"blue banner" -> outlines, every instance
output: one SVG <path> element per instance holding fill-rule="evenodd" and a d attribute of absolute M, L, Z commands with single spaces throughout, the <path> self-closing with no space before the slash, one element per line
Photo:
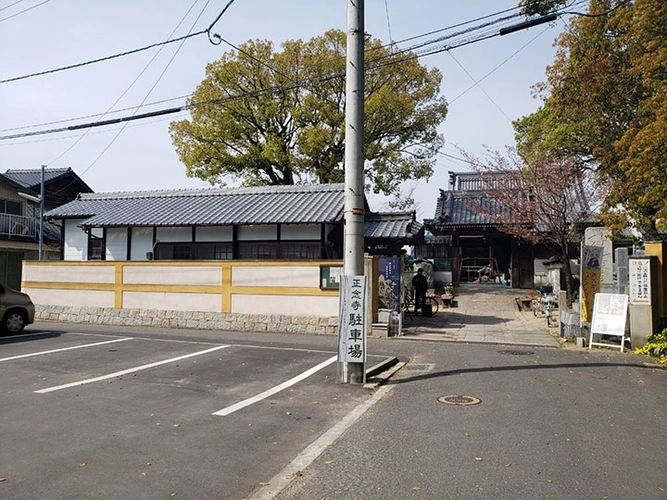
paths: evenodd
<path fill-rule="evenodd" d="M 400 290 L 401 260 L 397 257 L 381 257 L 379 260 L 379 275 L 378 284 L 379 308 L 400 312 Z"/>

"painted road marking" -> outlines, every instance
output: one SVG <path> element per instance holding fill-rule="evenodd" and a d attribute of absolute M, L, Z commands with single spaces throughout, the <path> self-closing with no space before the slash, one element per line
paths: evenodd
<path fill-rule="evenodd" d="M 262 400 L 287 388 L 297 383 L 329 365 L 337 360 L 338 356 L 336 355 L 293 378 L 257 395 L 230 406 L 213 413 L 213 415 L 220 416 L 226 416 L 238 410 Z"/>
<path fill-rule="evenodd" d="M 20 355 L 4 358 L 0 358 L 0 362 L 13 360 L 37 356 L 72 350 L 77 349 L 102 345 L 119 342 L 130 340 L 134 339 L 130 337 L 125 338 L 117 339 L 114 340 L 106 341 L 63 348 Z"/>
<path fill-rule="evenodd" d="M 282 471 L 272 478 L 251 496 L 248 500 L 272 500 L 298 476 L 300 471 L 304 471 L 309 466 L 368 410 L 389 392 L 394 386 L 386 386 L 381 388 L 368 399 L 355 408 L 302 452 Z"/>
<path fill-rule="evenodd" d="M 128 369 L 102 376 L 75 382 L 52 387 L 34 391 L 36 393 L 42 394 L 79 386 L 118 377 L 124 375 L 144 370 L 166 364 L 202 355 L 229 347 L 228 345 L 224 345 L 181 356 Z"/>

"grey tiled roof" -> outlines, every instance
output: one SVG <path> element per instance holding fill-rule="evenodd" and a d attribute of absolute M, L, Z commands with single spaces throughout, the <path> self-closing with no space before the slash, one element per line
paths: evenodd
<path fill-rule="evenodd" d="M 37 169 L 10 169 L 6 171 L 4 175 L 21 185 L 25 187 L 30 188 L 39 192 L 41 181 L 41 168 Z M 71 176 L 73 181 L 77 181 L 87 188 L 88 191 L 92 191 L 78 176 L 70 167 L 63 168 L 45 168 L 44 177 L 45 183 L 61 177 L 67 176 Z"/>
<path fill-rule="evenodd" d="M 365 238 L 386 238 L 397 239 L 404 238 L 408 239 L 416 237 L 422 228 L 422 224 L 414 220 L 414 213 L 367 213 L 365 219 Z"/>
<path fill-rule="evenodd" d="M 38 193 L 23 185 L 18 182 L 12 178 L 4 174 L 0 174 L 0 181 L 5 182 L 17 189 L 28 192 L 27 194 L 38 196 Z"/>
<path fill-rule="evenodd" d="M 271 186 L 227 189 L 177 190 L 81 194 L 76 200 L 47 212 L 47 218 L 85 218 L 83 225 L 92 227 L 228 225 L 245 224 L 308 223 L 338 222 L 343 219 L 344 199 L 344 184 L 329 184 L 323 185 Z"/>
<path fill-rule="evenodd" d="M 436 207 L 436 211 L 433 222 L 440 225 L 451 226 L 470 226 L 493 225 L 494 221 L 487 216 L 477 213 L 475 209 L 476 204 L 480 203 L 490 211 L 489 208 L 493 201 L 486 197 L 482 191 L 441 191 Z"/>

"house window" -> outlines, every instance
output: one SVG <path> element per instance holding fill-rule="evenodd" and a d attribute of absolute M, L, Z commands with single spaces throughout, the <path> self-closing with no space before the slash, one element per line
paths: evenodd
<path fill-rule="evenodd" d="M 193 244 L 174 244 L 173 247 L 173 256 L 174 260 L 193 260 L 195 257 L 194 247 Z"/>
<path fill-rule="evenodd" d="M 281 242 L 280 250 L 282 259 L 305 260 L 314 260 L 321 259 L 321 246 L 319 242 Z"/>
<path fill-rule="evenodd" d="M 21 202 L 14 201 L 8 200 L 0 199 L 0 213 L 14 215 L 22 215 L 22 206 Z"/>
<path fill-rule="evenodd" d="M 322 248 L 320 242 L 308 241 L 301 241 L 279 242 L 274 241 L 266 242 L 247 241 L 238 243 L 238 258 L 249 260 L 275 259 L 298 260 L 317 260 L 322 258 Z M 182 243 L 159 243 L 155 245 L 154 255 L 156 260 L 234 260 L 233 246 L 231 242 L 212 243 L 204 242 Z"/>
<path fill-rule="evenodd" d="M 218 244 L 214 245 L 214 254 L 213 258 L 216 260 L 229 260 L 233 259 L 233 247 L 232 243 L 227 243 L 223 244 Z"/>
<path fill-rule="evenodd" d="M 88 260 L 105 260 L 105 251 L 104 238 L 97 236 L 93 234 L 90 234 L 88 240 Z"/>
<path fill-rule="evenodd" d="M 232 243 L 158 243 L 155 248 L 155 260 L 229 260 L 233 258 L 233 248 Z"/>
<path fill-rule="evenodd" d="M 239 242 L 239 259 L 278 259 L 278 246 L 277 242 Z"/>
<path fill-rule="evenodd" d="M 174 260 L 174 244 L 156 244 L 154 252 L 154 256 L 155 260 Z"/>

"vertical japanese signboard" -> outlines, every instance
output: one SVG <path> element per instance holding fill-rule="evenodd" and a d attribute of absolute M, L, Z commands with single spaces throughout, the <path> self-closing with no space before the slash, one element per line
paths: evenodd
<path fill-rule="evenodd" d="M 630 303 L 636 305 L 649 305 L 651 302 L 651 267 L 649 258 L 633 258 L 629 260 L 629 281 Z"/>
<path fill-rule="evenodd" d="M 366 280 L 365 276 L 352 276 L 342 275 L 340 283 L 339 314 L 339 348 L 338 361 L 348 363 L 365 363 L 366 359 Z"/>
<path fill-rule="evenodd" d="M 378 299 L 380 308 L 395 311 L 400 313 L 400 266 L 401 262 L 399 258 L 393 257 L 381 257 L 379 260 Z"/>
<path fill-rule="evenodd" d="M 603 248 L 598 246 L 584 246 L 582 253 L 581 290 L 582 288 L 581 306 L 581 317 L 583 321 L 588 323 L 592 321 L 593 306 L 595 294 L 600 291 L 600 266 Z"/>

